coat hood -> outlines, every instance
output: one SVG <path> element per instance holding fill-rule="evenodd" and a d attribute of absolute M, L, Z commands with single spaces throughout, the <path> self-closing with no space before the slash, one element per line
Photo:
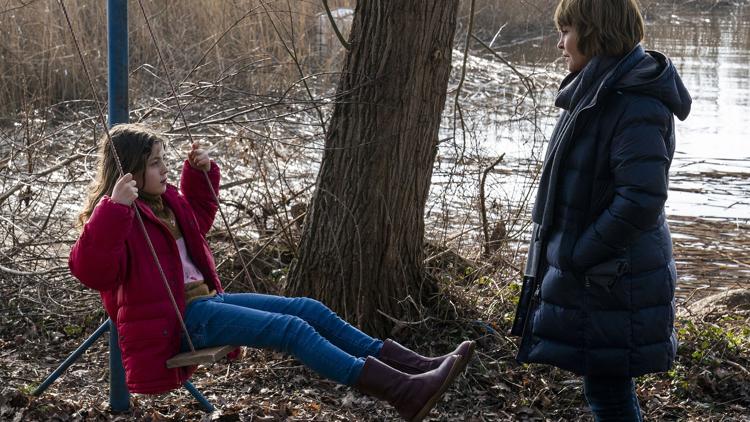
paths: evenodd
<path fill-rule="evenodd" d="M 677 117 L 681 120 L 685 120 L 690 112 L 692 100 L 677 71 L 670 59 L 658 51 L 644 50 L 639 44 L 624 60 L 636 60 L 634 66 L 617 81 L 612 88 L 616 90 L 635 93 L 656 98 L 660 101 Z"/>

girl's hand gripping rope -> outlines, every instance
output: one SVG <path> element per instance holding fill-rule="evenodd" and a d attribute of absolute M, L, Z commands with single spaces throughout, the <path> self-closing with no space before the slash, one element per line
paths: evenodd
<path fill-rule="evenodd" d="M 209 157 L 208 152 L 201 148 L 198 142 L 192 144 L 192 150 L 188 153 L 188 159 L 189 163 L 193 168 L 204 171 L 209 171 L 211 166 Z"/>
<path fill-rule="evenodd" d="M 126 173 L 118 179 L 114 186 L 111 199 L 116 202 L 128 206 L 132 204 L 138 196 L 138 189 L 131 173 Z"/>

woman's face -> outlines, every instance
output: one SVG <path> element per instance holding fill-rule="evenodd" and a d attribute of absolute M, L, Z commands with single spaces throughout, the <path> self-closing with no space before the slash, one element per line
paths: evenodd
<path fill-rule="evenodd" d="M 558 42 L 557 47 L 562 50 L 562 54 L 565 59 L 569 72 L 575 72 L 580 71 L 588 62 L 591 58 L 582 54 L 578 49 L 578 36 L 577 32 L 573 26 L 562 26 L 560 30 L 560 38 Z"/>
<path fill-rule="evenodd" d="M 157 142 L 152 145 L 151 152 L 146 163 L 146 167 L 143 172 L 143 176 L 138 175 L 136 178 L 138 188 L 148 194 L 155 195 L 161 195 L 166 191 L 167 179 L 167 168 L 164 159 L 164 150 L 161 142 Z"/>

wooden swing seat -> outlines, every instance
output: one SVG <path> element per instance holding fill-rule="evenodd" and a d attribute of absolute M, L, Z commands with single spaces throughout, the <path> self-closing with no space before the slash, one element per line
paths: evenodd
<path fill-rule="evenodd" d="M 167 368 L 176 368 L 180 367 L 215 363 L 224 358 L 228 354 L 237 348 L 238 346 L 226 345 L 224 346 L 220 346 L 195 350 L 194 352 L 186 352 L 178 354 L 166 361 Z"/>

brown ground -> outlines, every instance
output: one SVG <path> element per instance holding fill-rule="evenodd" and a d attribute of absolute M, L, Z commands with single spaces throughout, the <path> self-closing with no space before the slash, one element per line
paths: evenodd
<path fill-rule="evenodd" d="M 105 335 L 40 398 L 27 394 L 63 360 L 104 318 L 95 295 L 79 288 L 75 281 L 61 276 L 62 289 L 49 290 L 59 302 L 72 300 L 80 304 L 75 311 L 48 313 L 33 304 L 48 297 L 21 301 L 18 289 L 33 281 L 20 277 L 0 279 L 0 292 L 15 309 L 2 317 L 0 347 L 0 420 L 18 421 L 139 420 L 144 421 L 223 420 L 230 421 L 275 420 L 365 421 L 398 419 L 387 404 L 370 399 L 351 389 L 322 379 L 287 356 L 269 351 L 249 350 L 241 361 L 200 368 L 192 381 L 221 410 L 211 415 L 204 414 L 184 389 L 160 396 L 133 396 L 131 411 L 117 415 L 108 410 L 107 340 Z M 447 253 L 444 261 L 430 269 L 444 291 L 423 324 L 403 327 L 394 337 L 426 354 L 443 354 L 462 339 L 471 338 L 478 342 L 477 353 L 464 376 L 460 377 L 429 416 L 433 420 L 450 421 L 555 420 L 591 420 L 582 396 L 580 379 L 562 371 L 542 366 L 519 366 L 513 359 L 516 346 L 506 335 L 516 289 L 491 278 L 474 275 L 465 278 L 467 261 Z M 638 393 L 647 420 L 699 420 L 703 421 L 748 420 L 750 413 L 750 327 L 750 311 L 745 307 L 677 319 L 682 344 L 674 371 L 640 379 Z M 275 262 L 272 256 L 264 262 Z"/>

